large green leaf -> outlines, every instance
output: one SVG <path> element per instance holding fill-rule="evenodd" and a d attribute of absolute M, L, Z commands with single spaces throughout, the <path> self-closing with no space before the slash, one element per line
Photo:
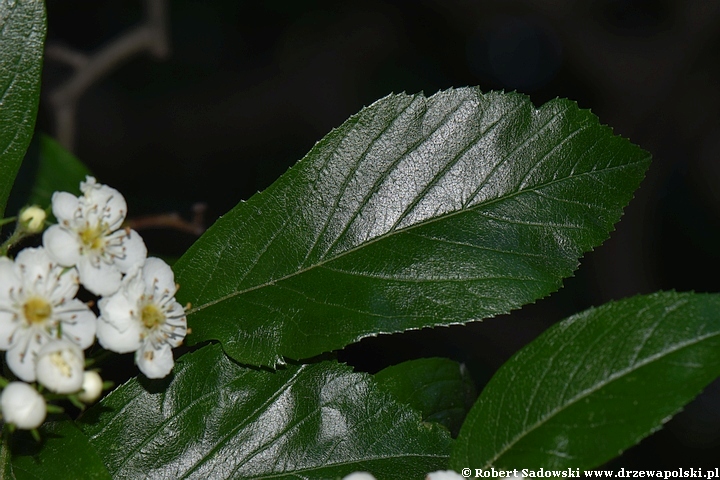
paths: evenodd
<path fill-rule="evenodd" d="M 50 205 L 52 194 L 57 191 L 62 191 L 80 195 L 80 182 L 85 180 L 86 176 L 91 174 L 87 167 L 51 137 L 40 134 L 40 144 L 38 168 L 29 203 L 35 203 L 43 206 Z"/>
<path fill-rule="evenodd" d="M 41 0 L 0 0 L 0 218 L 3 215 L 8 197 L 21 162 L 32 137 L 38 107 L 43 48 L 46 27 L 44 5 Z"/>
<path fill-rule="evenodd" d="M 471 465 L 475 468 L 572 468 L 589 469 L 600 465 L 656 430 L 720 374 L 720 294 L 683 294 L 671 292 L 635 297 L 588 310 L 555 325 L 503 365 L 485 388 L 464 423 L 452 454 L 451 465 L 457 469 Z"/>
<path fill-rule="evenodd" d="M 481 93 L 476 87 L 444 91 L 429 98 L 419 95 L 391 95 L 362 110 L 315 145 L 308 155 L 265 191 L 240 204 L 211 227 L 175 265 L 182 302 L 192 302 L 188 320 L 193 330 L 189 343 L 219 338 L 229 355 L 247 364 L 275 365 L 285 358 L 306 358 L 376 334 L 471 321 L 507 312 L 555 291 L 578 264 L 578 257 L 604 240 L 640 182 L 649 161 L 649 155 L 599 124 L 596 117 L 567 100 L 554 100 L 536 110 L 526 96 L 513 93 Z"/>
<path fill-rule="evenodd" d="M 423 358 L 404 362 L 384 369 L 374 375 L 380 386 L 393 394 L 397 399 L 421 412 L 424 420 L 437 422 L 447 427 L 454 436 L 456 436 L 477 395 L 474 384 L 465 366 L 446 358 Z"/>
<path fill-rule="evenodd" d="M 59 480 L 108 480 L 112 478 L 94 449 L 83 434 L 71 420 L 48 421 L 39 429 L 42 440 L 39 444 L 26 432 L 16 432 L 12 439 L 12 466 L 13 478 L 20 480 L 44 480 L 48 479 Z"/>
<path fill-rule="evenodd" d="M 143 383 L 133 380 L 117 389 L 84 416 L 82 426 L 114 477 L 119 479 L 156 478 L 186 479 L 257 478 L 337 478 L 358 470 L 372 471 L 378 479 L 423 478 L 426 472 L 446 467 L 451 440 L 447 431 L 436 425 L 422 422 L 419 413 L 399 403 L 377 386 L 370 375 L 352 372 L 348 367 L 332 362 L 289 367 L 275 372 L 239 366 L 226 357 L 218 345 L 209 345 L 194 353 L 183 355 L 176 365 L 173 379 L 163 383 Z"/>
<path fill-rule="evenodd" d="M 12 459 L 9 442 L 12 434 L 8 425 L 3 423 L 2 426 L 2 437 L 0 440 L 0 480 L 15 480 L 16 478 L 13 472 L 12 465 Z"/>

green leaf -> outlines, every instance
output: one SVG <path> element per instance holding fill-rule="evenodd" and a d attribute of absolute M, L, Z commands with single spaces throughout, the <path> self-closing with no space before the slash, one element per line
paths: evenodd
<path fill-rule="evenodd" d="M 585 311 L 552 327 L 502 366 L 484 389 L 463 425 L 452 454 L 451 465 L 457 469 L 471 465 L 475 468 L 569 468 L 591 469 L 604 463 L 658 429 L 720 374 L 720 295 L 669 292 L 630 298 Z"/>
<path fill-rule="evenodd" d="M 2 427 L 2 438 L 0 442 L 0 480 L 16 480 L 12 467 L 11 456 L 9 441 L 11 434 L 9 426 L 3 422 Z"/>
<path fill-rule="evenodd" d="M 41 443 L 35 442 L 27 432 L 16 431 L 11 440 L 13 478 L 20 480 L 42 480 L 46 479 L 61 480 L 65 479 L 70 480 L 84 479 L 91 480 L 108 480 L 112 478 L 94 449 L 89 443 L 87 438 L 71 420 L 67 420 L 47 422 L 40 428 Z"/>
<path fill-rule="evenodd" d="M 391 95 L 362 110 L 316 144 L 306 157 L 263 192 L 242 203 L 214 224 L 175 265 L 181 301 L 193 303 L 188 319 L 193 331 L 188 343 L 219 339 L 228 354 L 244 363 L 274 366 L 288 358 L 307 358 L 377 334 L 472 321 L 507 312 L 557 290 L 578 265 L 578 257 L 605 239 L 641 180 L 650 160 L 648 154 L 599 124 L 596 117 L 567 100 L 554 100 L 536 110 L 526 96 L 513 93 L 482 93 L 474 87 L 443 91 L 429 98 L 419 95 Z"/>
<path fill-rule="evenodd" d="M 210 345 L 180 358 L 174 370 L 174 378 L 165 382 L 131 381 L 115 390 L 84 416 L 82 426 L 115 479 L 160 478 L 184 479 L 257 478 L 337 478 L 358 470 L 372 471 L 378 478 L 423 478 L 426 473 L 446 466 L 451 440 L 446 430 L 434 424 L 423 423 L 417 412 L 397 402 L 387 393 L 379 389 L 370 375 L 351 372 L 351 368 L 332 362 L 295 366 L 273 372 L 239 366 L 224 355 L 219 345 Z"/>
<path fill-rule="evenodd" d="M 80 182 L 85 180 L 86 176 L 91 174 L 87 167 L 74 156 L 52 138 L 46 135 L 40 135 L 40 153 L 37 173 L 29 203 L 41 205 L 50 205 L 52 194 L 56 191 L 62 191 L 80 195 Z"/>
<path fill-rule="evenodd" d="M 2 218 L 10 191 L 26 150 L 32 137 L 38 107 L 44 38 L 46 30 L 44 4 L 39 0 L 0 0 L 0 218 Z"/>
<path fill-rule="evenodd" d="M 465 417 L 472 406 L 477 395 L 474 384 L 465 366 L 447 358 L 421 358 L 385 368 L 374 375 L 380 386 L 391 392 L 398 400 L 409 405 L 422 413 L 423 420 L 437 422 L 447 427 L 453 436 L 456 436 Z"/>

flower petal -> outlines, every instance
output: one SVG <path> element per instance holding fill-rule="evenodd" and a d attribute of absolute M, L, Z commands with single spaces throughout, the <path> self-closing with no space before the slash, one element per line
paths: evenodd
<path fill-rule="evenodd" d="M 121 272 L 126 273 L 133 268 L 143 264 L 147 256 L 147 249 L 141 236 L 135 230 L 130 230 L 124 237 L 122 245 L 122 255 L 115 257 L 115 263 Z"/>
<path fill-rule="evenodd" d="M 155 285 L 155 294 L 160 294 L 166 290 L 173 293 L 175 292 L 174 274 L 170 266 L 166 264 L 162 259 L 151 257 L 145 261 L 143 268 L 143 276 L 145 284 L 148 286 Z"/>
<path fill-rule="evenodd" d="M 16 313 L 2 310 L 0 310 L 0 350 L 8 350 L 16 341 L 14 334 L 16 330 L 20 325 L 20 321 Z"/>
<path fill-rule="evenodd" d="M 77 270 L 74 267 L 69 269 L 61 267 L 55 267 L 51 273 L 55 277 L 55 281 L 49 285 L 49 290 L 45 293 L 50 297 L 52 297 L 53 303 L 58 304 L 69 300 L 75 297 L 79 289 L 79 278 Z"/>
<path fill-rule="evenodd" d="M 0 257 L 0 302 L 7 308 L 6 303 L 10 301 L 10 291 L 13 290 L 16 292 L 22 286 L 22 282 L 20 278 L 17 274 L 17 269 L 13 261 L 6 257 Z"/>
<path fill-rule="evenodd" d="M 151 379 L 163 378 L 169 374 L 174 365 L 174 361 L 172 351 L 167 345 L 163 345 L 158 349 L 154 349 L 148 341 L 136 352 L 135 360 L 141 372 Z"/>
<path fill-rule="evenodd" d="M 73 299 L 54 309 L 57 318 L 62 324 L 62 333 L 64 338 L 74 343 L 82 349 L 88 348 L 94 343 L 97 326 L 97 320 L 95 315 L 86 304 L 77 299 Z"/>
<path fill-rule="evenodd" d="M 36 380 L 35 361 L 38 352 L 43 345 L 50 340 L 46 335 L 37 334 L 31 330 L 27 330 L 23 332 L 24 338 L 19 338 L 15 346 L 6 352 L 6 358 L 7 364 L 11 371 L 20 379 L 27 382 L 32 382 Z"/>
<path fill-rule="evenodd" d="M 97 331 L 96 333 L 98 341 L 105 349 L 120 353 L 125 353 L 138 350 L 141 345 L 141 332 L 139 322 L 131 322 L 125 330 L 121 332 L 102 317 L 97 321 Z"/>
<path fill-rule="evenodd" d="M 121 284 L 122 275 L 115 265 L 105 263 L 101 260 L 94 266 L 91 258 L 87 256 L 82 256 L 77 264 L 80 280 L 87 290 L 99 296 L 106 296 L 111 295 L 117 291 Z"/>
<path fill-rule="evenodd" d="M 99 185 L 95 184 L 92 188 L 88 188 L 84 191 L 86 200 L 89 205 L 96 205 L 101 213 L 100 220 L 109 226 L 110 230 L 115 230 L 119 228 L 124 220 L 127 212 L 127 204 L 122 194 L 117 190 L 106 185 Z"/>
<path fill-rule="evenodd" d="M 44 248 L 26 248 L 20 251 L 16 257 L 15 262 L 19 267 L 22 274 L 25 285 L 34 285 L 38 278 L 49 279 L 51 271 L 55 263 L 50 257 Z"/>
<path fill-rule="evenodd" d="M 77 197 L 67 192 L 55 192 L 52 196 L 52 210 L 54 215 L 62 226 L 66 222 L 71 222 L 74 218 L 79 206 L 79 201 Z"/>
<path fill-rule="evenodd" d="M 59 225 L 52 225 L 43 233 L 43 244 L 52 258 L 61 265 L 66 266 L 71 266 L 76 265 L 81 257 L 81 245 L 77 235 L 73 232 L 64 228 Z"/>
<path fill-rule="evenodd" d="M 122 333 L 129 328 L 132 323 L 138 323 L 135 318 L 137 307 L 137 300 L 129 298 L 125 293 L 122 289 L 118 292 L 110 297 L 101 298 L 98 304 L 100 312 L 101 318 Z"/>

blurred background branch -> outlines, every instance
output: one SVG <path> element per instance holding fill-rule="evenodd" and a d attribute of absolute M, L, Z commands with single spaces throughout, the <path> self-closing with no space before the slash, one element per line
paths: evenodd
<path fill-rule="evenodd" d="M 137 54 L 147 51 L 159 59 L 165 59 L 169 53 L 168 16 L 167 0 L 144 0 L 145 17 L 141 24 L 128 30 L 94 53 L 88 55 L 57 43 L 49 43 L 46 49 L 46 60 L 64 63 L 75 69 L 69 80 L 50 90 L 48 100 L 54 111 L 55 121 L 55 136 L 59 143 L 72 152 L 75 146 L 76 108 L 78 100 L 89 87 Z"/>

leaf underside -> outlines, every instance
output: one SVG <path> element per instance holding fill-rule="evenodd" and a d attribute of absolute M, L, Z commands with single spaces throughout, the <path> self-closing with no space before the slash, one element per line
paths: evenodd
<path fill-rule="evenodd" d="M 395 401 L 377 386 L 369 375 L 352 372 L 351 368 L 332 362 L 295 366 L 275 371 L 251 369 L 237 365 L 226 357 L 218 345 L 210 345 L 182 357 L 177 363 L 172 380 L 141 383 L 134 379 L 117 389 L 84 416 L 80 424 L 115 479 L 160 478 L 186 479 L 255 478 L 299 479 L 340 478 L 354 471 L 371 471 L 378 479 L 423 478 L 425 473 L 446 467 L 451 443 L 449 433 L 440 426 L 422 422 L 419 413 Z"/>
<path fill-rule="evenodd" d="M 451 465 L 457 469 L 469 465 L 487 469 L 555 468 L 592 469 L 604 463 L 658 429 L 720 374 L 720 295 L 663 292 L 614 302 L 578 314 L 554 326 L 504 364 L 487 385 L 464 423 L 453 450 Z"/>
<path fill-rule="evenodd" d="M 4 214 L 6 203 L 19 168 L 33 134 L 39 98 L 43 48 L 46 27 L 44 4 L 39 0 L 16 1 L 0 0 L 0 219 Z"/>
<path fill-rule="evenodd" d="M 193 303 L 187 319 L 194 333 L 187 340 L 192 344 L 211 339 L 220 340 L 227 353 L 242 363 L 273 366 L 288 358 L 307 358 L 377 334 L 472 321 L 507 312 L 556 291 L 577 266 L 579 257 L 605 239 L 641 180 L 649 162 L 649 154 L 599 124 L 596 117 L 567 100 L 553 100 L 537 110 L 525 96 L 513 93 L 482 93 L 474 87 L 443 91 L 431 96 L 398 94 L 379 100 L 330 133 L 268 189 L 241 203 L 212 226 L 175 265 L 180 301 Z"/>

